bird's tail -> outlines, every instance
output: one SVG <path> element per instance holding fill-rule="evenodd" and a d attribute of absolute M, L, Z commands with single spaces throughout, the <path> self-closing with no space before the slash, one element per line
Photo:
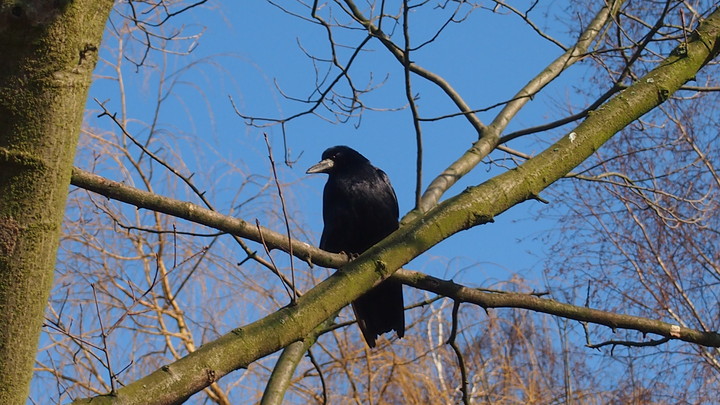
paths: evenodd
<path fill-rule="evenodd" d="M 403 338 L 405 330 L 404 309 L 404 303 L 401 283 L 391 279 L 384 281 L 360 297 L 351 304 L 360 328 L 369 347 L 375 347 L 376 338 L 384 333 L 392 330 L 396 331 L 398 338 Z"/>

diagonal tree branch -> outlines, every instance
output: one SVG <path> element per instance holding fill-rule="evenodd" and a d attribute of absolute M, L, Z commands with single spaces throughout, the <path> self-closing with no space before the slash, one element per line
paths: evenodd
<path fill-rule="evenodd" d="M 265 243 L 269 249 L 281 249 L 290 253 L 287 235 L 262 227 L 241 219 L 225 215 L 189 202 L 180 201 L 131 187 L 105 178 L 78 168 L 74 168 L 72 173 L 71 184 L 115 200 L 127 203 L 142 208 L 163 213 L 210 227 L 260 243 Z M 316 263 L 326 267 L 336 268 L 345 264 L 347 259 L 346 255 L 329 253 L 296 239 L 292 239 L 292 253 L 297 257 L 309 263 Z"/>
<path fill-rule="evenodd" d="M 333 325 L 336 316 L 332 316 L 313 330 L 310 335 L 285 347 L 281 355 L 278 359 L 266 386 L 260 405 L 269 405 L 282 404 L 286 392 L 290 385 L 294 373 L 303 356 L 317 340 L 320 335 Z"/>
<path fill-rule="evenodd" d="M 518 293 L 508 293 L 498 294 L 484 292 L 417 272 L 401 269 L 393 275 L 406 285 L 432 292 L 464 302 L 474 303 L 484 308 L 522 308 L 581 321 L 591 322 L 614 328 L 632 329 L 647 333 L 653 333 L 707 346 L 720 347 L 720 338 L 717 334 L 697 331 L 687 328 L 680 328 L 675 334 L 671 334 L 673 326 L 668 323 L 581 307 Z M 196 206 L 190 203 L 174 200 L 130 187 L 75 168 L 73 172 L 72 184 L 139 207 L 162 212 L 251 239 L 264 238 L 268 246 L 289 252 L 286 236 L 263 227 L 259 233 L 256 226 L 238 226 L 238 221 L 247 225 L 247 222 Z M 315 263 L 328 267 L 339 267 L 347 263 L 345 255 L 330 253 L 301 242 L 294 240 L 294 253 L 300 258 L 314 257 Z M 181 215 L 184 210 L 195 213 L 193 215 Z"/>
<path fill-rule="evenodd" d="M 460 157 L 431 182 L 422 197 L 419 206 L 419 212 L 425 212 L 437 204 L 442 195 L 461 178 L 469 172 L 498 146 L 501 134 L 510 122 L 525 105 L 539 92 L 547 85 L 554 80 L 571 65 L 585 57 L 588 50 L 599 34 L 604 26 L 610 22 L 624 0 L 611 1 L 610 6 L 604 6 L 590 23 L 588 27 L 580 36 L 576 44 L 548 65 L 545 69 L 522 88 L 505 106 L 488 126 L 480 133 L 480 138 Z"/>

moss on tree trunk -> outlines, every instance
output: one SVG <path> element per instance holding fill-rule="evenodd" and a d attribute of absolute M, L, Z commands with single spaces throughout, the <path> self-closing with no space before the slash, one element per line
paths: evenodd
<path fill-rule="evenodd" d="M 44 2 L 15 0 L 0 2 L 0 326 L 0 404 L 25 404 L 45 308 L 51 287 L 62 220 L 76 146 L 92 72 L 96 64 L 101 36 L 113 2 L 92 0 Z"/>

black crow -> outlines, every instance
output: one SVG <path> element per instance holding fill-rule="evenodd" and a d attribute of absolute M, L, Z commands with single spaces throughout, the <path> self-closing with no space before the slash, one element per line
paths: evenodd
<path fill-rule="evenodd" d="M 323 213 L 324 227 L 319 247 L 326 251 L 354 256 L 362 253 L 397 229 L 399 212 L 397 199 L 388 177 L 383 171 L 373 166 L 368 159 L 348 146 L 334 146 L 324 151 L 320 162 L 308 169 L 306 173 L 327 173 L 329 177 L 324 189 L 323 200 Z M 402 284 L 389 278 L 367 292 L 351 304 L 359 326 L 369 347 L 373 348 L 377 337 L 386 332 L 395 330 L 399 338 L 403 338 L 405 329 Z"/>

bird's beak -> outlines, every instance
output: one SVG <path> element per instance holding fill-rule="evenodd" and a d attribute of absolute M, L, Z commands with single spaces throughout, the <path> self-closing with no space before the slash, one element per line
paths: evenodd
<path fill-rule="evenodd" d="M 306 172 L 307 174 L 320 173 L 326 173 L 330 171 L 333 167 L 334 165 L 334 161 L 330 159 L 325 159 L 310 167 Z"/>

